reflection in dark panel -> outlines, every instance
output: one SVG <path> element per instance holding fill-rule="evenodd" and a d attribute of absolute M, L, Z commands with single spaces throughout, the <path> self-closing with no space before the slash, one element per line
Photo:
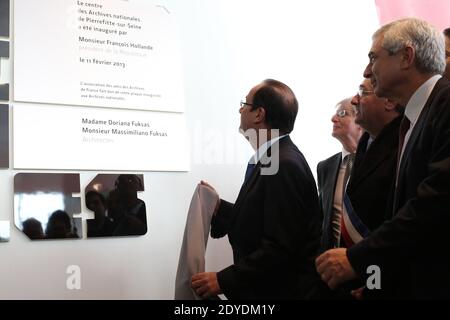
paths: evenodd
<path fill-rule="evenodd" d="M 136 235 L 144 235 L 147 231 L 146 207 L 145 202 L 138 198 L 138 191 L 144 191 L 143 175 L 129 174 L 99 174 L 88 185 L 85 190 L 85 202 L 88 209 L 94 212 L 95 219 L 87 220 L 87 237 L 94 237 L 123 236 Z"/>
<path fill-rule="evenodd" d="M 9 99 L 9 84 L 0 84 L 0 100 L 4 101 L 8 101 Z"/>
<path fill-rule="evenodd" d="M 73 218 L 73 214 L 77 214 L 81 212 L 81 199 L 73 197 L 72 193 L 80 193 L 79 174 L 36 173 L 20 173 L 15 175 L 14 180 L 14 219 L 16 227 L 27 235 L 30 239 L 35 240 L 71 238 L 75 239 L 82 238 L 81 218 Z"/>
<path fill-rule="evenodd" d="M 9 42 L 4 41 L 0 41 L 0 60 L 3 58 L 9 58 Z M 9 84 L 0 84 L 0 100 L 7 101 L 9 100 Z M 1 63 L 0 65 L 0 75 L 2 71 L 1 68 Z"/>
<path fill-rule="evenodd" d="M 9 168 L 9 106 L 0 104 L 0 168 Z"/>
<path fill-rule="evenodd" d="M 10 16 L 10 5 L 9 0 L 0 0 L 0 36 L 9 38 L 9 34 Z"/>
<path fill-rule="evenodd" d="M 0 40 L 0 57 L 3 58 L 9 58 L 9 42 Z"/>
<path fill-rule="evenodd" d="M 0 221 L 0 242 L 8 242 L 10 238 L 10 222 L 8 221 Z"/>

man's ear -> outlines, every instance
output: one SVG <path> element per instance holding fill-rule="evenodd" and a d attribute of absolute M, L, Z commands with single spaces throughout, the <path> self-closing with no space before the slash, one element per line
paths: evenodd
<path fill-rule="evenodd" d="M 266 111 L 265 108 L 261 107 L 258 107 L 255 111 L 255 123 L 261 123 L 265 122 L 266 115 Z"/>
<path fill-rule="evenodd" d="M 396 106 L 398 104 L 393 101 L 388 99 L 385 99 L 385 105 L 384 107 L 386 111 L 394 111 L 396 107 Z"/>
<path fill-rule="evenodd" d="M 411 46 L 406 46 L 403 50 L 402 48 L 401 56 L 402 60 L 401 61 L 401 66 L 403 69 L 407 69 L 414 65 L 415 57 L 415 49 Z"/>

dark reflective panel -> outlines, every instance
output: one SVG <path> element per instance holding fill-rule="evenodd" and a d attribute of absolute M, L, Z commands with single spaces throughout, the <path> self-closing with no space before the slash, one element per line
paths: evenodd
<path fill-rule="evenodd" d="M 9 99 L 9 84 L 0 84 L 0 100 L 8 101 Z"/>
<path fill-rule="evenodd" d="M 138 191 L 144 191 L 143 175 L 127 174 L 99 174 L 88 185 L 85 190 L 85 202 L 88 209 L 94 212 L 94 219 L 87 220 L 87 237 L 94 237 L 123 236 L 138 235 L 144 235 L 147 231 L 146 207 L 145 202 L 138 198 Z"/>
<path fill-rule="evenodd" d="M 4 59 L 9 58 L 9 42 L 0 40 L 0 61 L 1 63 L 1 59 L 6 58 Z M 9 100 L 9 84 L 7 83 L 1 83 L 0 86 L 0 100 L 7 101 Z M 1 68 L 1 64 L 0 67 L 0 76 L 3 71 Z"/>
<path fill-rule="evenodd" d="M 14 180 L 14 219 L 16 227 L 27 235 L 31 240 L 58 239 L 75 239 L 82 238 L 82 231 L 81 218 L 73 218 L 73 214 L 77 214 L 81 212 L 81 199 L 71 195 L 80 192 L 79 174 L 28 173 L 20 173 L 15 175 Z"/>
<path fill-rule="evenodd" d="M 0 242 L 8 242 L 10 238 L 10 222 L 8 221 L 0 221 Z"/>
<path fill-rule="evenodd" d="M 10 0 L 0 0 L 0 37 L 4 37 L 9 38 L 10 14 Z"/>
<path fill-rule="evenodd" d="M 9 42 L 0 40 L 0 57 L 3 58 L 9 58 Z"/>
<path fill-rule="evenodd" d="M 9 106 L 7 105 L 0 104 L 0 168 L 9 168 Z"/>

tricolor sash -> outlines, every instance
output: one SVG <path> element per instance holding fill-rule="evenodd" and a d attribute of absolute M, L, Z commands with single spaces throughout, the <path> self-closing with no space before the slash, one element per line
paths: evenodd
<path fill-rule="evenodd" d="M 357 215 L 354 210 L 349 197 L 345 191 L 343 202 L 343 210 L 341 218 L 341 236 L 344 241 L 347 248 L 349 248 L 355 244 L 359 242 L 365 238 L 370 234 L 370 231 Z"/>

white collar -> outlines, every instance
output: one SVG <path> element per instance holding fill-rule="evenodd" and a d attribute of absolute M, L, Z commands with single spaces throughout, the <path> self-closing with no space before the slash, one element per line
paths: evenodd
<path fill-rule="evenodd" d="M 436 83 L 443 76 L 439 75 L 435 75 L 430 78 L 425 82 L 417 89 L 409 100 L 406 106 L 405 111 L 405 115 L 411 123 L 411 127 L 413 127 L 417 121 L 418 118 Z"/>
<path fill-rule="evenodd" d="M 341 161 L 343 162 L 345 157 L 350 154 L 352 153 L 348 151 L 344 148 L 343 147 L 341 154 Z"/>
<path fill-rule="evenodd" d="M 284 134 L 286 135 L 279 136 L 274 138 L 269 141 L 266 142 L 259 147 L 254 156 L 252 156 L 249 162 L 255 164 L 259 162 L 263 156 L 267 151 L 271 145 L 279 140 L 284 137 L 288 136 L 288 134 Z"/>

